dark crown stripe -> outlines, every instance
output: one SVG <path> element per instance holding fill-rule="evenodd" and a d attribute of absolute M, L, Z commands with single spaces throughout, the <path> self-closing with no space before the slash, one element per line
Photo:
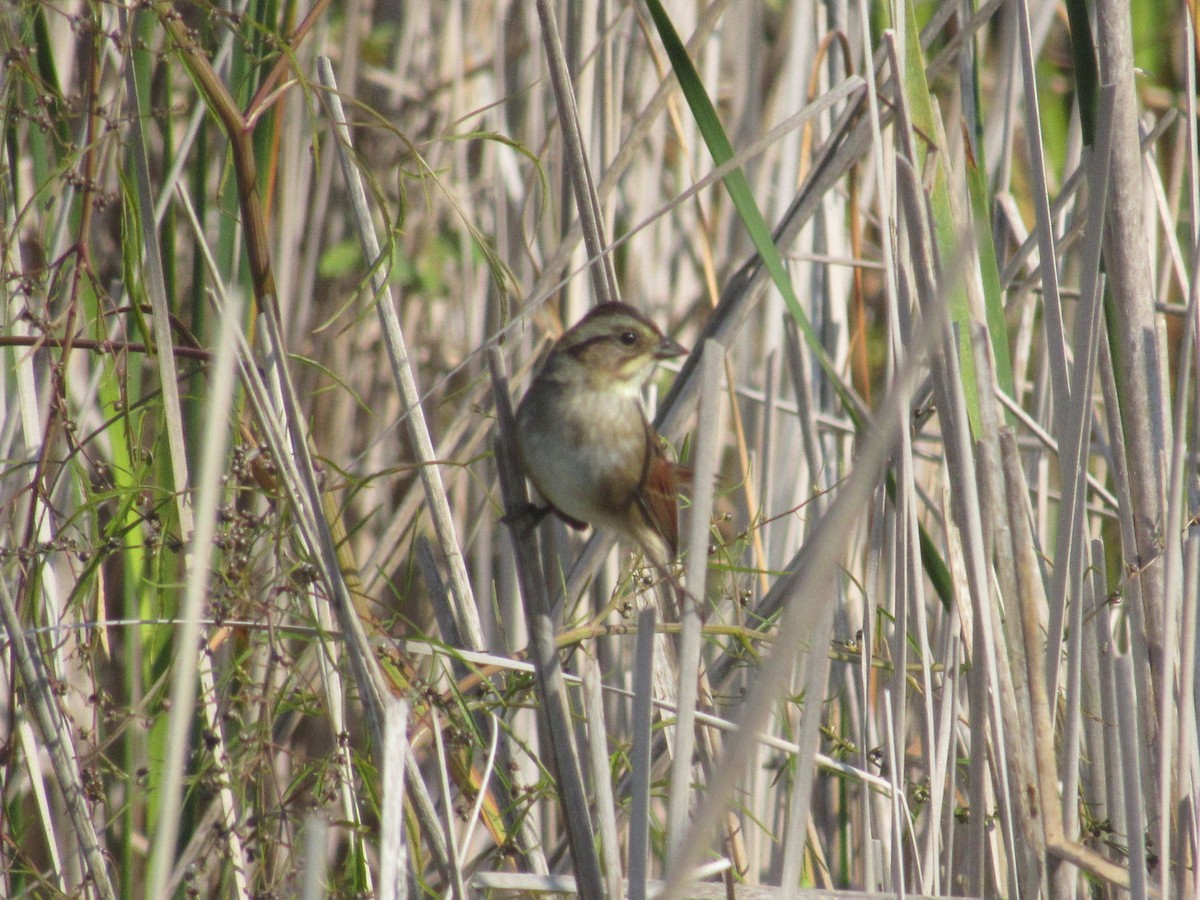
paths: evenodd
<path fill-rule="evenodd" d="M 604 318 L 615 316 L 628 317 L 654 328 L 657 328 L 651 321 L 633 307 L 620 302 L 611 302 L 598 305 L 588 313 L 585 319 L 593 321 Z"/>

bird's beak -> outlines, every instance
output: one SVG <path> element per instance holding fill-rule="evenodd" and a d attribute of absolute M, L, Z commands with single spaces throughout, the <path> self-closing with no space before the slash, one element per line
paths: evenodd
<path fill-rule="evenodd" d="M 653 353 L 654 358 L 660 360 L 670 359 L 687 355 L 688 350 L 678 343 L 664 336 L 661 342 L 655 349 Z"/>

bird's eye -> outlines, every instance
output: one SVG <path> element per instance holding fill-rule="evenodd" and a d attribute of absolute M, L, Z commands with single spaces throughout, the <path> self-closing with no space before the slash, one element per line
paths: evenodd
<path fill-rule="evenodd" d="M 628 347 L 634 346 L 637 342 L 637 335 L 631 330 L 626 330 L 619 335 L 619 339 L 622 344 Z"/>

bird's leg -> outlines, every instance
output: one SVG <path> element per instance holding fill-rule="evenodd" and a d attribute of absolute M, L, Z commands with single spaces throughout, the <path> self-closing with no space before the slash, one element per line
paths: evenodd
<path fill-rule="evenodd" d="M 527 501 L 508 512 L 500 520 L 503 524 L 514 527 L 520 526 L 524 532 L 530 531 L 538 525 L 547 514 L 554 510 L 550 505 L 539 506 Z"/>

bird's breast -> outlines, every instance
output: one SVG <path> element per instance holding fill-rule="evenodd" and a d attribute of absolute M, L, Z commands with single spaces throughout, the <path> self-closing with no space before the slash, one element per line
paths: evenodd
<path fill-rule="evenodd" d="M 605 524 L 627 507 L 641 476 L 645 449 L 645 420 L 639 401 L 607 392 L 577 391 L 571 396 L 540 397 L 535 411 L 526 412 L 519 424 L 521 449 L 527 471 L 541 494 L 558 509 L 570 516 L 594 524 Z"/>

